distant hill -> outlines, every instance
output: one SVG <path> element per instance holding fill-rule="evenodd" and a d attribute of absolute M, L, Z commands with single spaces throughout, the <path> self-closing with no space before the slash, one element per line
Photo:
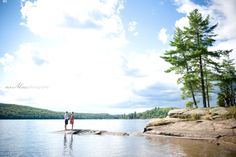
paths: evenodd
<path fill-rule="evenodd" d="M 64 117 L 64 112 L 58 112 L 52 111 L 45 109 L 36 108 L 27 106 L 18 105 L 10 104 L 6 104 L 0 103 L 0 119 L 63 119 Z M 112 115 L 104 113 L 97 114 L 89 113 L 75 113 L 75 118 L 78 119 L 110 119 L 121 118 L 117 115 Z"/>
<path fill-rule="evenodd" d="M 0 103 L 0 119 L 63 119 L 64 117 L 64 112 L 57 112 L 45 109 L 36 108 L 27 106 L 18 105 L 12 104 L 8 104 Z M 142 119 L 157 118 L 161 118 L 166 117 L 169 110 L 174 109 L 172 108 L 154 108 L 154 109 L 139 113 L 134 112 L 134 113 L 127 114 L 113 115 L 105 113 L 93 114 L 95 113 L 75 113 L 75 118 L 78 119 Z"/>

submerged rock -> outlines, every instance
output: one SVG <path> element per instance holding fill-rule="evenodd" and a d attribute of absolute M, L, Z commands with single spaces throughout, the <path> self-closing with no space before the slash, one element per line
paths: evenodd
<path fill-rule="evenodd" d="M 66 131 L 64 130 L 55 132 L 58 133 L 72 134 L 79 135 L 107 135 L 122 136 L 129 136 L 129 133 L 123 132 L 114 132 L 101 130 L 97 130 L 83 129 L 75 129 L 71 130 L 66 130 Z"/>

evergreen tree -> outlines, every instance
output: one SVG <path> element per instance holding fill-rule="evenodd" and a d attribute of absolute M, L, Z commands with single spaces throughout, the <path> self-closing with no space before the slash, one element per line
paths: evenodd
<path fill-rule="evenodd" d="M 220 106 L 227 107 L 232 106 L 236 106 L 235 97 L 236 99 L 236 71 L 233 60 L 229 58 L 229 55 L 226 55 L 226 57 L 223 61 L 221 65 L 221 67 L 218 71 L 218 77 L 217 75 L 218 80 L 218 84 L 220 91 L 218 94 L 218 105 Z"/>
<path fill-rule="evenodd" d="M 173 40 L 170 44 L 171 46 L 177 48 L 174 50 L 166 51 L 164 55 L 165 56 L 162 56 L 163 59 L 168 62 L 172 65 L 166 72 L 170 72 L 175 71 L 176 74 L 179 74 L 183 77 L 181 77 L 177 80 L 178 84 L 183 84 L 183 87 L 181 88 L 182 94 L 182 98 L 185 99 L 190 96 L 192 97 L 195 107 L 198 107 L 194 92 L 196 89 L 198 83 L 196 75 L 191 66 L 191 61 L 192 55 L 189 48 L 189 40 L 187 40 L 186 36 L 182 30 L 176 27 L 176 31 Z"/>
<path fill-rule="evenodd" d="M 211 65 L 216 65 L 216 63 L 210 58 L 219 58 L 221 55 L 220 51 L 209 51 L 207 47 L 212 46 L 215 41 L 214 38 L 216 35 L 214 34 L 214 30 L 217 26 L 217 24 L 210 26 L 209 20 L 209 16 L 203 18 L 201 13 L 196 9 L 190 13 L 188 17 L 189 21 L 189 27 L 185 27 L 186 35 L 189 40 L 191 42 L 190 46 L 192 53 L 193 58 L 192 59 L 196 64 L 198 67 L 200 76 L 201 90 L 203 101 L 203 107 L 207 107 L 207 100 L 209 105 L 209 91 L 210 81 L 207 74 L 208 74 L 208 70 L 210 71 L 213 69 L 208 68 L 210 64 Z"/>
<path fill-rule="evenodd" d="M 196 93 L 201 93 L 202 97 L 203 107 L 210 107 L 210 94 L 213 88 L 212 82 L 214 81 L 215 69 L 219 68 L 216 60 L 221 59 L 219 58 L 233 50 L 227 50 L 209 51 L 208 47 L 212 46 L 215 41 L 214 36 L 215 38 L 214 30 L 217 26 L 217 24 L 211 26 L 209 20 L 209 16 L 203 17 L 201 13 L 196 9 L 189 13 L 188 19 L 189 21 L 189 26 L 184 28 L 184 30 L 177 28 L 176 29 L 174 37 L 169 46 L 175 47 L 175 50 L 166 51 L 162 57 L 166 61 L 172 65 L 166 72 L 171 72 L 173 71 L 177 74 L 181 75 L 177 82 L 183 85 L 181 89 L 182 93 L 182 98 L 185 98 L 191 96 L 193 100 L 195 107 L 197 107 L 197 102 L 195 97 Z"/>

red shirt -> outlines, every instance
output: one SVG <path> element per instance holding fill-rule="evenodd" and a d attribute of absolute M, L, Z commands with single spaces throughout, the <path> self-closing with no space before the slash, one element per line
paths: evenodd
<path fill-rule="evenodd" d="M 74 122 L 74 116 L 72 114 L 70 117 L 70 124 L 73 124 Z"/>

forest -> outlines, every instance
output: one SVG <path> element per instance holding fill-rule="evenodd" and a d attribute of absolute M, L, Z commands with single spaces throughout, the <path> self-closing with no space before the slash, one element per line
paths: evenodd
<path fill-rule="evenodd" d="M 12 104 L 8 104 L 0 103 L 0 119 L 63 119 L 64 117 L 64 112 L 57 112 L 44 109 L 42 109 L 26 106 Z M 75 113 L 75 119 L 143 119 L 156 118 L 160 117 L 161 118 L 166 116 L 168 112 L 168 111 L 173 108 L 154 108 L 154 109 L 139 113 L 133 112 L 135 113 L 125 114 L 113 115 L 106 113 Z"/>

